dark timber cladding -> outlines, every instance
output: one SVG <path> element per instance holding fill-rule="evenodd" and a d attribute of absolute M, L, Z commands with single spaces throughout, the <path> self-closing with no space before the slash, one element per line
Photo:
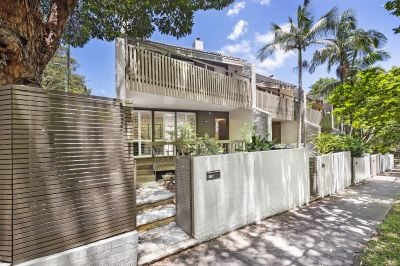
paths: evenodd
<path fill-rule="evenodd" d="M 135 230 L 135 184 L 133 159 L 129 157 L 127 146 L 125 141 L 124 118 L 125 109 L 119 101 L 106 98 L 77 95 L 20 86 L 12 86 L 11 91 L 11 108 L 7 108 L 7 102 L 0 96 L 1 130 L 0 170 L 1 193 L 0 202 L 0 260 L 9 261 L 12 251 L 12 262 L 17 263 L 63 251 L 127 232 Z M 7 90 L 1 90 L 0 95 L 4 95 Z"/>
<path fill-rule="evenodd" d="M 0 166 L 0 262 L 12 262 L 12 171 L 11 134 L 11 87 L 3 87 L 0 91 Z"/>

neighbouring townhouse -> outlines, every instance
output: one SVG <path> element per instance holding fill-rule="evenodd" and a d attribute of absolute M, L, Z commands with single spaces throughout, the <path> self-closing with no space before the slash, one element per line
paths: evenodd
<path fill-rule="evenodd" d="M 258 134 L 266 134 L 277 143 L 286 144 L 296 144 L 297 132 L 297 116 L 295 107 L 299 102 L 298 91 L 294 85 L 269 77 L 257 73 L 256 67 L 245 60 L 212 52 L 204 51 L 204 43 L 199 39 L 194 40 L 192 49 L 143 40 L 125 38 L 116 40 L 116 81 L 118 98 L 132 103 L 132 115 L 127 135 L 131 150 L 137 160 L 137 177 L 138 183 L 157 180 L 157 173 L 174 170 L 175 139 L 184 125 L 191 124 L 199 137 L 206 134 L 217 139 L 227 152 L 234 150 L 235 145 L 243 141 L 243 128 L 254 123 Z M 307 127 L 307 142 L 322 130 L 320 123 L 325 109 L 312 100 L 306 113 Z"/>

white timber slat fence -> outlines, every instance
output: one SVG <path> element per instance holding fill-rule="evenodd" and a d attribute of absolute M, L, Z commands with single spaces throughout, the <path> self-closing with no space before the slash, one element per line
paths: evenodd
<path fill-rule="evenodd" d="M 295 107 L 294 98 L 286 97 L 281 97 L 268 92 L 257 90 L 257 108 L 265 111 L 271 114 L 273 119 L 288 120 L 295 120 Z"/>
<path fill-rule="evenodd" d="M 138 92 L 160 95 L 197 101 L 240 108 L 251 108 L 251 93 L 249 81 L 238 79 L 202 68 L 186 62 L 172 58 L 165 54 L 157 53 L 136 45 L 128 45 L 127 52 L 127 85 L 130 90 Z"/>
<path fill-rule="evenodd" d="M 310 123 L 315 125 L 320 126 L 321 121 L 322 117 L 322 113 L 320 111 L 312 109 L 307 109 L 306 114 L 306 121 Z"/>

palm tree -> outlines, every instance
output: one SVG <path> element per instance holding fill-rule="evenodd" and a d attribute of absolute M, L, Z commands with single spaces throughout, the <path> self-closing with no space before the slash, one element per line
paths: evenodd
<path fill-rule="evenodd" d="M 314 15 L 310 7 L 310 0 L 305 0 L 303 5 L 300 5 L 297 10 L 297 20 L 295 21 L 289 16 L 289 26 L 284 28 L 274 23 L 272 24 L 272 28 L 274 35 L 274 39 L 261 48 L 258 52 L 258 58 L 262 61 L 264 60 L 278 50 L 282 50 L 286 52 L 292 51 L 296 51 L 298 56 L 298 62 L 297 66 L 298 72 L 298 87 L 300 104 L 298 106 L 298 115 L 299 113 L 298 123 L 297 146 L 300 148 L 305 129 L 304 122 L 306 98 L 302 88 L 302 71 L 306 64 L 303 60 L 303 54 L 309 46 L 313 44 L 324 43 L 323 37 L 327 36 L 334 28 L 333 22 L 336 21 L 336 17 L 338 12 L 338 8 L 334 7 L 327 13 L 314 23 Z"/>
<path fill-rule="evenodd" d="M 310 72 L 312 73 L 318 65 L 326 63 L 328 72 L 330 72 L 333 66 L 337 66 L 336 70 L 336 74 L 342 84 L 349 78 L 354 77 L 357 72 L 361 69 L 364 69 L 373 65 L 379 61 L 385 60 L 389 58 L 388 53 L 380 49 L 387 41 L 387 38 L 381 33 L 375 30 L 370 30 L 366 31 L 362 29 L 357 29 L 357 20 L 353 10 L 345 10 L 338 18 L 335 22 L 334 38 L 326 41 L 323 47 L 315 51 L 310 68 Z M 333 85 L 326 89 L 332 89 Z"/>

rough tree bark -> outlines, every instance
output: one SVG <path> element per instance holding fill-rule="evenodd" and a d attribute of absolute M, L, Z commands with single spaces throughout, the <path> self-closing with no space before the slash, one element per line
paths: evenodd
<path fill-rule="evenodd" d="M 40 6 L 40 0 L 0 0 L 0 85 L 11 84 L 31 85 L 40 86 L 40 82 L 42 74 L 47 64 L 52 58 L 59 46 L 68 17 L 76 4 L 77 0 L 52 0 L 49 14 L 43 15 Z"/>

